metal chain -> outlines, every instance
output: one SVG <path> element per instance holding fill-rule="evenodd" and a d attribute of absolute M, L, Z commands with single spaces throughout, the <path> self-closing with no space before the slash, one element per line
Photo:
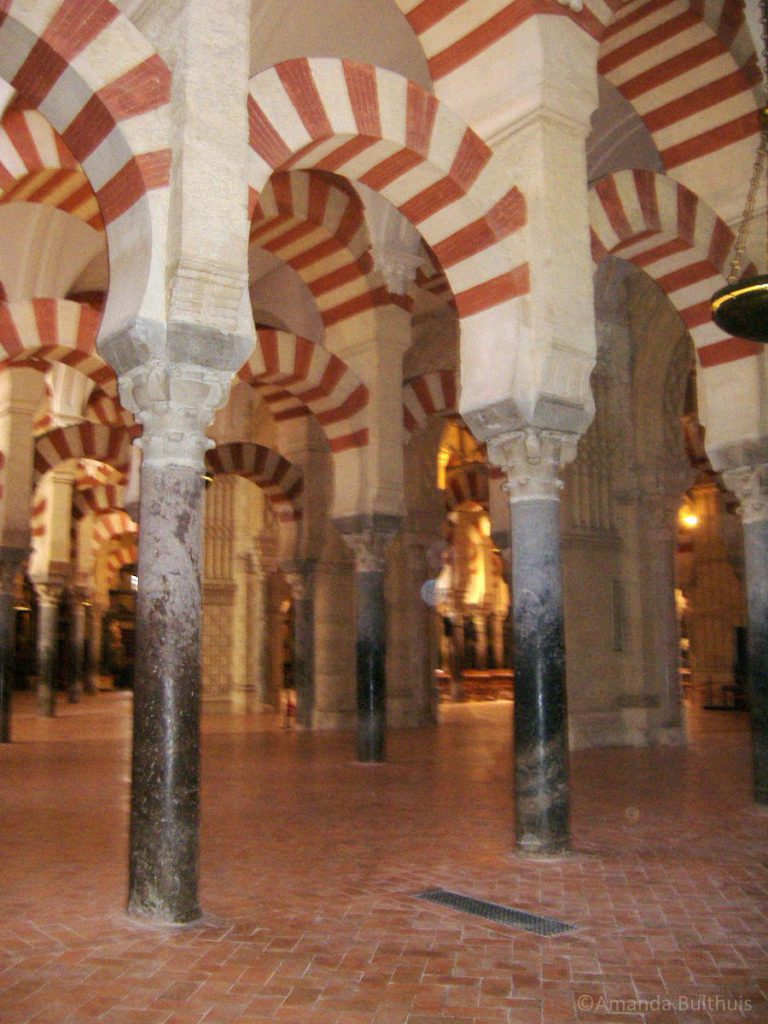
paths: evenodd
<path fill-rule="evenodd" d="M 753 218 L 758 188 L 768 153 L 768 107 L 764 107 L 759 111 L 760 127 L 760 139 L 744 210 L 739 226 L 728 278 L 729 284 L 734 284 L 740 276 L 750 226 Z M 760 0 L 760 18 L 762 30 L 762 66 L 764 86 L 768 86 L 768 0 Z M 766 270 L 768 270 L 768 229 L 766 235 Z M 768 210 L 768 174 L 766 180 L 766 210 Z"/>
<path fill-rule="evenodd" d="M 763 169 L 768 148 L 768 122 L 765 111 L 761 111 L 761 136 L 758 150 L 753 168 L 751 181 L 743 214 L 739 227 L 728 277 L 729 284 L 733 284 L 739 279 L 749 231 L 754 212 L 758 187 L 763 173 Z M 766 231 L 766 243 L 768 247 L 768 231 Z M 768 261 L 768 248 L 766 256 Z"/>

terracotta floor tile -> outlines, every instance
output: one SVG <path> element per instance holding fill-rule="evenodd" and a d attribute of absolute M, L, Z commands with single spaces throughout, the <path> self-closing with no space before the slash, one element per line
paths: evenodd
<path fill-rule="evenodd" d="M 201 859 L 202 901 L 208 917 L 198 926 L 174 932 L 136 924 L 124 913 L 129 763 L 129 694 L 99 694 L 43 722 L 24 694 L 17 700 L 13 744 L 0 747 L 0 1024 L 532 1024 L 731 1024 L 768 1021 L 768 815 L 751 804 L 748 736 L 743 715 L 698 717 L 689 749 L 579 751 L 571 758 L 573 855 L 549 861 L 530 860 L 513 852 L 509 704 L 446 707 L 440 728 L 389 736 L 390 762 L 372 769 L 354 763 L 353 736 L 277 730 L 265 716 L 204 719 Z M 547 939 L 416 900 L 415 893 L 435 885 L 573 923 L 578 930 Z M 618 1012 L 641 998 L 648 1004 L 640 1012 Z"/>

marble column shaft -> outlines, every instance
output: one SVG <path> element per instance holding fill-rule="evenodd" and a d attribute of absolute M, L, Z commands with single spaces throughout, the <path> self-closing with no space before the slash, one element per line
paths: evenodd
<path fill-rule="evenodd" d="M 531 429 L 512 433 L 489 444 L 490 460 L 503 466 L 508 478 L 511 518 L 515 688 L 514 725 L 514 782 L 516 846 L 525 853 L 558 854 L 570 848 L 568 741 L 559 491 L 559 469 L 575 455 L 575 437 Z"/>
<path fill-rule="evenodd" d="M 70 703 L 78 703 L 84 690 L 83 678 L 85 661 L 86 627 L 86 613 L 81 594 L 73 593 L 70 599 L 70 638 L 71 676 L 69 681 L 68 698 Z"/>
<path fill-rule="evenodd" d="M 546 500 L 515 503 L 512 514 L 513 612 L 515 647 L 515 704 L 514 713 L 516 834 L 518 847 L 533 852 L 559 853 L 569 847 L 569 790 L 563 604 L 560 556 L 559 502 Z"/>
<path fill-rule="evenodd" d="M 313 588 L 313 566 L 306 564 L 287 574 L 289 583 L 294 600 L 294 624 L 292 657 L 297 703 L 296 720 L 299 725 L 309 729 L 312 725 L 314 704 L 314 611 Z"/>
<path fill-rule="evenodd" d="M 58 648 L 59 603 L 63 588 L 58 585 L 47 583 L 34 583 L 38 601 L 37 638 L 37 665 L 38 673 L 37 700 L 39 713 L 46 717 L 54 717 L 56 712 L 56 676 L 59 665 Z"/>
<path fill-rule="evenodd" d="M 141 366 L 120 378 L 121 398 L 143 424 L 138 579 L 136 606 L 136 648 L 129 856 L 129 914 L 158 923 L 183 924 L 201 917 L 198 899 L 201 669 L 201 583 L 204 451 L 211 445 L 203 432 L 214 411 L 227 397 L 230 373 L 192 365 L 155 363 Z"/>
<path fill-rule="evenodd" d="M 159 921 L 182 923 L 198 918 L 199 725 L 200 713 L 200 639 L 201 605 L 200 569 L 203 484 L 199 471 L 185 466 L 156 466 L 143 462 L 141 483 L 141 527 L 139 547 L 139 583 L 136 606 L 136 650 L 129 879 L 129 912 Z"/>
<path fill-rule="evenodd" d="M 358 734 L 357 754 L 361 762 L 385 761 L 386 714 L 386 645 L 384 575 L 383 571 L 362 571 L 356 573 L 357 623 L 356 642 L 357 674 Z"/>
<path fill-rule="evenodd" d="M 744 523 L 745 578 L 748 613 L 748 676 L 753 755 L 753 784 L 755 801 L 768 807 L 768 520 Z"/>
<path fill-rule="evenodd" d="M 400 517 L 382 514 L 352 516 L 335 522 L 355 555 L 356 615 L 357 741 L 358 760 L 367 763 L 385 761 L 387 687 L 386 683 L 386 610 L 385 587 L 385 551 L 400 527 Z"/>
<path fill-rule="evenodd" d="M 14 587 L 16 575 L 24 555 L 23 551 L 12 549 L 1 549 L 0 554 L 0 743 L 8 743 L 11 739 L 12 702 L 15 660 L 15 600 Z"/>
<path fill-rule="evenodd" d="M 752 738 L 753 790 L 755 802 L 768 807 L 768 463 L 754 466 L 745 466 L 723 473 L 726 484 L 739 498 L 743 527 L 745 580 L 748 622 L 748 687 Z"/>

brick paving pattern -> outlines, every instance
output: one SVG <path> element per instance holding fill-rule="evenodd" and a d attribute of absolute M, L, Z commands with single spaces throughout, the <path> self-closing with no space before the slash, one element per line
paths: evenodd
<path fill-rule="evenodd" d="M 13 745 L 0 747 L 0 1024 L 473 1024 L 727 1024 L 768 1019 L 768 813 L 754 808 L 749 793 L 749 744 L 743 714 L 702 714 L 688 749 L 604 749 L 571 755 L 574 855 L 551 860 L 522 858 L 513 853 L 508 703 L 449 706 L 439 729 L 391 734 L 388 765 L 356 765 L 353 736 L 288 732 L 263 717 L 209 716 L 204 722 L 201 887 L 206 920 L 181 930 L 142 926 L 125 916 L 130 696 L 101 693 L 45 722 L 36 718 L 24 694 L 18 702 Z M 547 939 L 414 899 L 415 892 L 441 887 L 573 923 L 577 930 Z"/>

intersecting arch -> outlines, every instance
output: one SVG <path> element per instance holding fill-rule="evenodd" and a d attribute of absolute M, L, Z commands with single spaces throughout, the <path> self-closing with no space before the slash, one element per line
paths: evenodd
<path fill-rule="evenodd" d="M 238 372 L 238 377 L 247 384 L 259 387 L 277 422 L 311 412 L 325 431 L 331 450 L 336 453 L 349 449 L 367 446 L 369 439 L 366 411 L 369 398 L 368 389 L 357 376 L 340 358 L 318 344 L 290 333 L 268 329 L 258 329 L 256 344 L 251 357 Z"/>
<path fill-rule="evenodd" d="M 447 369 L 426 373 L 410 379 L 403 385 L 403 419 L 404 441 L 406 445 L 414 433 L 426 424 L 429 417 L 433 415 L 449 415 L 458 414 L 457 385 L 457 375 L 455 370 Z"/>
<path fill-rule="evenodd" d="M 303 478 L 301 470 L 278 453 L 262 445 L 240 442 L 235 442 L 217 446 L 206 454 L 206 467 L 213 474 L 232 474 L 240 476 L 253 482 L 263 490 L 280 522 L 296 522 L 302 518 Z"/>
<path fill-rule="evenodd" d="M 160 295 L 148 288 L 154 231 L 162 236 L 165 216 L 165 192 L 170 178 L 169 120 L 171 71 L 146 40 L 109 0 L 92 0 L 85 6 L 81 0 L 5 0 L 0 11 L 0 75 L 17 90 L 25 102 L 46 117 L 79 163 L 94 189 L 108 233 L 111 284 L 102 337 L 119 328 L 141 312 L 161 318 Z M 157 310 L 146 305 L 153 301 L 159 304 Z"/>
<path fill-rule="evenodd" d="M 351 189 L 318 174 L 277 172 L 266 184 L 255 206 L 250 238 L 251 242 L 281 258 L 299 274 L 316 301 L 323 323 L 327 327 L 357 311 L 361 301 L 375 289 L 375 283 L 370 276 L 373 266 L 368 232 L 360 199 Z"/>
<path fill-rule="evenodd" d="M 744 5 L 740 0 L 716 0 L 704 4 L 682 3 L 677 0 L 637 0 L 627 4 L 611 4 L 617 14 L 602 35 L 597 70 L 633 104 L 652 136 L 667 172 L 713 156 L 730 144 L 757 138 L 759 131 L 757 111 L 761 102 L 755 91 L 762 78 L 745 16 Z M 714 164 L 707 175 L 719 180 L 723 170 Z M 688 169 L 679 174 L 688 181 Z"/>
<path fill-rule="evenodd" d="M 460 119 L 419 86 L 390 71 L 357 62 L 333 58 L 292 59 L 255 75 L 251 82 L 249 99 L 252 207 L 274 170 L 322 169 L 359 181 L 391 201 L 420 231 L 434 251 L 451 284 L 460 316 L 468 317 L 529 293 L 525 230 L 526 214 L 524 196 L 509 182 L 506 164 Z"/>
<path fill-rule="evenodd" d="M 96 342 L 101 315 L 90 306 L 64 299 L 37 298 L 14 302 L 0 302 L 0 364 L 26 365 L 45 372 L 53 362 L 63 363 L 77 370 L 94 381 L 98 388 L 110 396 L 116 396 L 117 386 L 114 372 L 96 352 Z"/>
<path fill-rule="evenodd" d="M 760 367 L 763 345 L 727 335 L 712 322 L 709 303 L 713 293 L 725 284 L 734 240 L 733 231 L 701 200 L 682 185 L 665 176 L 644 170 L 618 172 L 597 182 L 590 195 L 592 256 L 596 263 L 612 253 L 643 269 L 667 295 L 691 334 L 701 372 L 698 377 L 700 397 L 706 401 L 701 410 L 708 432 L 708 441 L 731 435 L 734 409 L 722 402 L 723 389 L 717 385 L 725 375 L 743 397 L 742 412 L 759 419 Z M 747 411 L 751 399 L 758 406 Z M 750 265 L 744 274 L 755 273 Z"/>
<path fill-rule="evenodd" d="M 127 473 L 130 465 L 131 438 L 128 428 L 83 422 L 79 424 L 49 431 L 35 440 L 34 479 L 36 485 L 44 474 L 64 462 L 71 460 L 90 459 L 107 464 L 122 473 Z"/>
<path fill-rule="evenodd" d="M 96 230 L 104 231 L 104 223 L 95 194 L 86 176 L 58 134 L 38 111 L 31 110 L 14 110 L 5 116 L 0 127 L 0 202 L 30 202 L 48 205 L 77 217 Z"/>

